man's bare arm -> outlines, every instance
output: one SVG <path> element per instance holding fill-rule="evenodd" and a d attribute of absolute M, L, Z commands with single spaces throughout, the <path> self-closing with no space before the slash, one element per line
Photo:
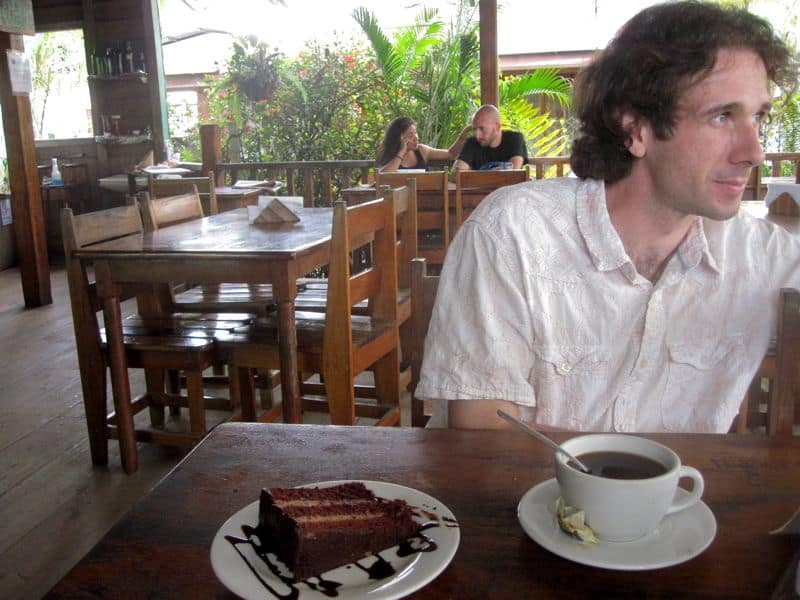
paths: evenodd
<path fill-rule="evenodd" d="M 501 409 L 511 415 L 518 416 L 518 406 L 511 402 L 504 400 L 486 399 L 488 400 L 453 400 L 448 402 L 448 413 L 449 427 L 461 429 L 510 429 L 511 425 L 497 415 L 497 410 Z"/>
<path fill-rule="evenodd" d="M 518 155 L 513 155 L 510 159 L 512 169 L 519 169 L 523 168 L 524 160 L 522 156 Z"/>

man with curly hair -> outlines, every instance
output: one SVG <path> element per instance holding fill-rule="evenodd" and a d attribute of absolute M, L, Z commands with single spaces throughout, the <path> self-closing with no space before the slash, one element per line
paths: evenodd
<path fill-rule="evenodd" d="M 652 431 L 727 432 L 775 331 L 780 287 L 800 287 L 800 241 L 782 229 L 738 211 L 750 172 L 764 160 L 758 131 L 770 112 L 773 84 L 787 89 L 796 85 L 796 66 L 789 51 L 767 22 L 743 10 L 691 1 L 654 5 L 633 17 L 575 81 L 574 106 L 579 125 L 570 161 L 577 178 L 542 180 L 505 188 L 488 197 L 465 223 L 447 253 L 426 345 L 418 396 L 435 401 L 432 423 L 461 427 L 502 427 L 495 410 L 501 408 L 546 428 L 592 431 Z"/>

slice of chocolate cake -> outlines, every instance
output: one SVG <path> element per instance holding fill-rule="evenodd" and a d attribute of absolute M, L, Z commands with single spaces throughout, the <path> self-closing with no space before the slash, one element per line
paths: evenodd
<path fill-rule="evenodd" d="M 409 505 L 404 500 L 388 500 L 377 497 L 360 482 L 352 482 L 325 488 L 274 488 L 262 490 L 260 498 L 258 534 L 263 544 L 291 569 L 295 582 L 357 560 L 372 552 L 376 553 L 400 543 L 419 532 L 421 526 L 413 520 Z"/>

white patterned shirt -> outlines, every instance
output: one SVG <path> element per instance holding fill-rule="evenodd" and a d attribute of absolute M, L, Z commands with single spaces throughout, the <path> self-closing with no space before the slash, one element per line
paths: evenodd
<path fill-rule="evenodd" d="M 698 217 L 655 284 L 638 274 L 609 218 L 603 182 L 565 178 L 529 182 L 501 189 L 486 198 L 459 231 L 448 250 L 426 343 L 418 396 L 432 400 L 504 399 L 519 405 L 522 417 L 548 427 L 587 431 L 632 431 L 727 432 L 775 331 L 780 287 L 800 287 L 800 241 L 778 226 L 743 213 L 723 222 Z M 432 425 L 446 423 L 446 402 L 436 402 Z"/>

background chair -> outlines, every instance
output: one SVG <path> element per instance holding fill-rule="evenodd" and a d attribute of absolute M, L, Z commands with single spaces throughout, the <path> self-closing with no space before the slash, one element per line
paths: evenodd
<path fill-rule="evenodd" d="M 357 415 L 378 418 L 378 425 L 397 425 L 400 421 L 399 343 L 397 312 L 396 220 L 393 195 L 384 198 L 350 207 L 340 200 L 334 206 L 326 311 L 322 313 L 298 311 L 296 317 L 298 368 L 300 373 L 318 373 L 322 375 L 327 399 L 323 407 L 318 403 L 304 401 L 304 408 L 328 409 L 332 424 L 353 425 Z M 219 341 L 232 371 L 230 396 L 252 397 L 252 368 L 279 368 L 277 322 L 273 315 L 230 333 L 221 334 Z M 371 370 L 375 379 L 376 404 L 356 404 L 355 377 L 366 370 Z M 351 271 L 352 253 L 367 242 L 372 245 L 372 266 L 356 274 Z M 352 307 L 365 300 L 368 304 L 368 315 L 352 315 Z M 265 418 L 274 418 L 278 413 L 274 412 Z"/>
<path fill-rule="evenodd" d="M 411 378 L 409 358 L 410 354 L 411 278 L 411 261 L 417 254 L 417 206 L 416 183 L 414 179 L 409 177 L 404 186 L 393 189 L 381 185 L 372 199 L 391 196 L 396 210 L 397 234 L 398 321 L 400 332 L 402 356 L 401 363 L 401 389 L 409 386 Z M 295 303 L 296 308 L 303 311 L 324 312 L 326 308 L 327 296 L 327 279 L 315 279 L 309 278 L 304 280 L 306 287 L 298 293 Z M 353 314 L 360 315 L 370 314 L 367 301 L 362 301 L 353 307 Z M 318 384 L 303 382 L 303 388 L 305 393 L 320 393 L 322 387 Z M 352 268 L 365 268 L 371 264 L 371 258 L 367 257 L 367 261 L 363 263 L 360 254 L 354 257 Z M 367 386 L 359 386 L 358 393 L 365 397 L 374 397 L 374 389 Z M 362 196 L 358 196 L 358 203 L 368 201 Z"/>
<path fill-rule="evenodd" d="M 412 307 L 410 345 L 411 383 L 410 387 L 411 399 L 411 420 L 412 426 L 425 426 L 429 418 L 425 413 L 423 400 L 416 397 L 415 390 L 420 378 L 421 367 L 424 351 L 424 342 L 426 338 L 439 283 L 439 276 L 427 274 L 426 260 L 422 258 L 416 258 L 411 261 L 411 303 Z"/>
<path fill-rule="evenodd" d="M 434 171 L 422 173 L 405 173 L 401 171 L 390 173 L 376 173 L 376 182 L 378 186 L 387 185 L 392 188 L 397 188 L 407 184 L 408 179 L 414 179 L 416 184 L 417 200 L 418 256 L 426 258 L 429 268 L 436 272 L 440 270 L 451 238 L 450 225 L 450 187 L 447 171 Z"/>
<path fill-rule="evenodd" d="M 143 230 L 138 204 L 127 206 L 78 215 L 68 208 L 62 209 L 61 219 L 69 289 L 92 457 L 95 464 L 107 464 L 107 439 L 118 438 L 121 446 L 130 443 L 135 449 L 135 441 L 147 441 L 169 445 L 190 446 L 198 442 L 207 432 L 205 408 L 232 409 L 230 401 L 216 401 L 206 404 L 203 392 L 202 371 L 218 362 L 214 338 L 219 329 L 232 329 L 248 322 L 250 317 L 242 315 L 172 315 L 161 318 L 132 317 L 123 321 L 123 335 L 127 361 L 130 367 L 144 369 L 147 391 L 131 402 L 134 415 L 146 408 L 150 410 L 150 427 L 130 427 L 119 422 L 115 412 L 106 413 L 106 371 L 105 332 L 98 327 L 97 313 L 103 306 L 85 264 L 75 257 L 75 252 L 88 245 L 129 235 L 140 235 Z M 164 406 L 189 408 L 189 431 L 169 431 L 164 426 Z M 165 392 L 166 370 L 186 372 L 187 396 L 183 397 Z M 133 297 L 137 291 L 136 286 L 128 286 L 123 290 L 122 299 Z M 243 407 L 244 416 L 250 421 L 254 418 L 254 406 Z"/>
<path fill-rule="evenodd" d="M 498 188 L 530 180 L 530 171 L 526 168 L 516 170 L 507 170 L 499 171 L 455 170 L 455 225 L 452 229 L 453 236 L 472 210 L 474 210 L 487 195 Z"/>
<path fill-rule="evenodd" d="M 797 406 L 798 374 L 800 367 L 800 290 L 789 288 L 785 288 L 780 291 L 777 336 L 770 346 L 741 405 L 740 411 L 732 429 L 740 434 L 756 431 L 765 431 L 767 435 L 792 435 L 796 421 L 796 415 L 800 413 Z M 768 388 L 765 394 L 761 386 L 765 381 Z"/>
<path fill-rule="evenodd" d="M 151 174 L 148 177 L 148 191 L 151 198 L 157 198 L 191 192 L 193 187 L 199 195 L 205 215 L 217 214 L 219 209 L 216 193 L 214 174 L 212 170 L 207 176 L 160 179 Z"/>

